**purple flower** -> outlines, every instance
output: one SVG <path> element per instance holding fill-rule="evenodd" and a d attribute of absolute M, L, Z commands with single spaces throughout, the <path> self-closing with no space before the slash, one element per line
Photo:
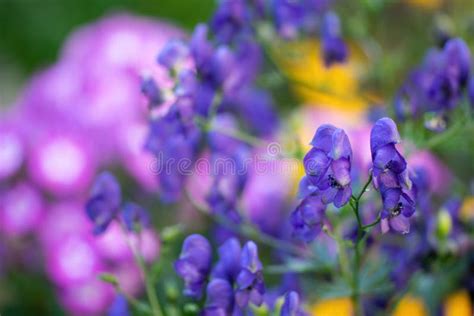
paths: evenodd
<path fill-rule="evenodd" d="M 238 112 L 246 126 L 253 132 L 258 135 L 265 136 L 269 136 L 278 129 L 279 125 L 278 117 L 276 113 L 271 95 L 262 90 L 259 90 L 251 88 L 242 88 L 239 92 L 235 100 L 236 100 L 238 104 L 235 108 Z"/>
<path fill-rule="evenodd" d="M 373 172 L 374 186 L 380 191 L 383 202 L 383 209 L 381 214 L 382 222 L 382 232 L 388 231 L 389 227 L 404 234 L 409 232 L 410 224 L 409 219 L 413 214 L 415 210 L 415 192 L 411 181 L 408 176 L 407 168 L 407 164 L 404 158 L 398 151 L 395 145 L 400 142 L 400 137 L 395 123 L 389 118 L 382 118 L 377 121 L 372 129 L 370 142 L 373 164 Z"/>
<path fill-rule="evenodd" d="M 288 39 L 291 39 L 296 37 L 302 24 L 305 13 L 304 7 L 300 1 L 280 0 L 275 0 L 271 2 L 275 21 L 277 29 L 281 37 Z"/>
<path fill-rule="evenodd" d="M 102 172 L 96 179 L 93 185 L 86 207 L 86 213 L 89 218 L 94 224 L 94 234 L 100 234 L 105 231 L 110 223 L 115 217 L 119 210 L 121 202 L 121 190 L 116 178 L 110 172 Z"/>
<path fill-rule="evenodd" d="M 458 38 L 447 40 L 442 50 L 430 50 L 426 55 L 422 64 L 411 73 L 397 95 L 395 102 L 395 108 L 398 116 L 402 118 L 413 116 L 417 117 L 428 112 L 433 112 L 435 119 L 439 119 L 445 111 L 450 110 L 457 106 L 469 81 L 471 62 L 471 58 L 469 49 L 465 42 Z M 434 128 L 439 130 L 438 124 L 434 124 Z M 432 121 L 427 127 L 431 129 Z"/>
<path fill-rule="evenodd" d="M 230 238 L 223 244 L 219 248 L 219 261 L 215 265 L 212 272 L 212 277 L 224 279 L 232 283 L 235 282 L 240 271 L 240 267 L 241 247 L 240 242 L 235 238 Z"/>
<path fill-rule="evenodd" d="M 234 299 L 234 295 L 232 287 L 228 280 L 216 278 L 209 282 L 206 292 L 206 302 L 204 310 L 202 312 L 202 316 L 218 316 L 231 315 L 233 309 Z"/>
<path fill-rule="evenodd" d="M 303 316 L 307 314 L 303 312 L 300 307 L 300 301 L 298 293 L 294 291 L 289 291 L 285 296 L 284 302 L 281 309 L 280 316 Z"/>
<path fill-rule="evenodd" d="M 195 29 L 189 44 L 192 57 L 198 70 L 202 72 L 207 73 L 210 69 L 211 58 L 214 53 L 214 49 L 211 43 L 207 40 L 208 32 L 208 27 L 204 24 L 198 24 Z"/>
<path fill-rule="evenodd" d="M 146 145 L 146 149 L 153 153 L 157 159 L 156 171 L 160 181 L 161 198 L 167 202 L 172 202 L 177 200 L 180 196 L 186 174 L 188 173 L 197 154 L 201 134 L 193 119 L 193 115 L 189 109 L 185 107 L 179 107 L 176 104 L 171 106 L 168 112 L 164 115 L 151 121 L 151 126 Z"/>
<path fill-rule="evenodd" d="M 245 30 L 249 31 L 250 15 L 249 8 L 245 0 L 221 0 L 211 22 L 211 26 L 214 31 L 219 42 L 227 44 L 231 42 Z"/>
<path fill-rule="evenodd" d="M 141 91 L 146 98 L 148 99 L 150 106 L 157 106 L 164 102 L 163 101 L 163 100 L 160 89 L 158 87 L 155 80 L 151 77 L 146 77 L 142 79 L 141 87 Z"/>
<path fill-rule="evenodd" d="M 184 295 L 200 299 L 211 267 L 211 260 L 212 252 L 210 244 L 206 238 L 198 234 L 194 234 L 189 236 L 185 239 L 179 259 L 175 263 L 175 269 L 177 274 L 184 279 L 185 284 Z"/>
<path fill-rule="evenodd" d="M 324 63 L 326 67 L 330 66 L 335 63 L 339 63 L 344 62 L 347 58 L 348 53 L 347 48 L 341 36 L 341 30 L 339 18 L 334 12 L 329 12 L 324 15 L 322 25 L 322 50 Z"/>
<path fill-rule="evenodd" d="M 128 231 L 133 232 L 138 230 L 138 231 L 149 226 L 151 222 L 149 213 L 144 209 L 140 206 L 134 203 L 128 202 L 122 207 L 121 216 L 124 223 Z"/>
<path fill-rule="evenodd" d="M 108 311 L 108 316 L 129 316 L 130 312 L 128 307 L 128 303 L 125 297 L 124 296 L 119 294 L 115 298 L 113 302 Z"/>
<path fill-rule="evenodd" d="M 383 191 L 381 191 L 383 203 L 383 209 L 381 214 L 382 222 L 382 231 L 387 233 L 389 226 L 396 231 L 405 234 L 409 232 L 410 228 L 410 222 L 409 218 L 415 213 L 415 205 L 414 198 L 410 195 L 411 191 L 404 192 L 402 189 L 396 188 L 390 188 Z"/>
<path fill-rule="evenodd" d="M 237 304 L 242 308 L 246 307 L 250 303 L 260 306 L 263 301 L 263 296 L 265 292 L 265 287 L 263 279 L 262 264 L 258 257 L 258 249 L 256 244 L 249 240 L 244 246 L 242 250 L 240 264 L 241 262 L 241 270 L 238 275 L 236 283 L 237 285 L 237 291 L 235 295 Z"/>
<path fill-rule="evenodd" d="M 324 222 L 326 206 L 322 203 L 320 195 L 310 195 L 302 200 L 296 209 L 291 215 L 291 222 L 293 229 L 293 236 L 308 243 L 314 240 L 321 230 Z"/>
<path fill-rule="evenodd" d="M 313 147 L 304 158 L 304 165 L 307 176 L 304 180 L 303 189 L 308 188 L 309 183 L 318 188 L 321 195 L 321 200 L 325 205 L 333 202 L 336 207 L 341 207 L 348 202 L 352 194 L 350 172 L 351 168 L 352 152 L 350 143 L 348 138 L 344 131 L 331 125 L 321 125 L 318 129 L 311 143 Z"/>
<path fill-rule="evenodd" d="M 189 52 L 189 48 L 183 41 L 179 40 L 170 40 L 164 47 L 160 53 L 157 58 L 157 62 L 169 70 L 171 70 L 175 68 L 188 56 Z"/>

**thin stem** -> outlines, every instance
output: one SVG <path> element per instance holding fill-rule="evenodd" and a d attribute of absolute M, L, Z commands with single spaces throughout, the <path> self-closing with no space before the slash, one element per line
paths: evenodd
<path fill-rule="evenodd" d="M 369 177 L 367 181 L 357 197 L 356 198 L 357 201 L 361 201 L 359 200 L 361 199 L 363 195 L 366 191 L 369 185 L 372 181 L 373 178 L 372 173 L 371 171 L 369 174 Z"/>
<path fill-rule="evenodd" d="M 379 222 L 380 224 L 381 218 L 380 214 L 379 214 L 376 220 L 373 222 L 369 224 L 362 226 L 362 229 L 365 230 L 374 226 L 378 224 Z"/>
<path fill-rule="evenodd" d="M 148 272 L 148 267 L 147 269 L 146 263 L 143 256 L 141 252 L 133 243 L 129 237 L 129 234 L 125 227 L 121 226 L 126 236 L 127 243 L 142 274 L 144 280 L 146 293 L 151 307 L 152 315 L 157 316 L 162 316 L 162 310 L 160 305 L 158 301 L 158 297 L 155 289 L 153 285 L 153 281 Z"/>
<path fill-rule="evenodd" d="M 357 241 L 355 244 L 355 263 L 353 277 L 353 281 L 352 302 L 353 300 L 355 314 L 358 316 L 361 315 L 360 310 L 360 296 L 359 285 L 360 259 L 360 244 L 361 234 L 360 236 L 361 231 L 359 228 L 358 231 Z"/>
<path fill-rule="evenodd" d="M 352 300 L 354 307 L 355 315 L 359 316 L 363 314 L 362 307 L 360 303 L 360 279 L 361 257 L 361 251 L 362 241 L 366 233 L 367 235 L 366 229 L 371 227 L 377 224 L 381 220 L 379 215 L 376 221 L 367 225 L 363 225 L 362 222 L 359 207 L 360 201 L 362 197 L 366 191 L 369 185 L 372 181 L 372 173 L 370 173 L 367 181 L 357 196 L 352 196 L 350 201 L 350 205 L 353 211 L 357 221 L 357 237 L 354 246 L 354 263 L 352 285 Z"/>
<path fill-rule="evenodd" d="M 241 141 L 253 146 L 261 146 L 265 144 L 265 142 L 259 138 L 246 133 L 241 131 L 224 128 L 219 127 L 221 128 L 213 128 L 212 130 L 225 135 Z"/>

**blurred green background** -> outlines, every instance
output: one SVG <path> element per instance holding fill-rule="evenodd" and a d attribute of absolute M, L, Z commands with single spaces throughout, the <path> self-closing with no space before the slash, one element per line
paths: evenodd
<path fill-rule="evenodd" d="M 89 23 L 109 13 L 118 12 L 125 12 L 164 19 L 186 29 L 192 29 L 196 23 L 207 20 L 211 15 L 215 2 L 214 0 L 0 0 L 0 105 L 4 106 L 13 101 L 18 90 L 30 74 L 55 62 L 62 44 L 71 32 L 81 25 Z"/>

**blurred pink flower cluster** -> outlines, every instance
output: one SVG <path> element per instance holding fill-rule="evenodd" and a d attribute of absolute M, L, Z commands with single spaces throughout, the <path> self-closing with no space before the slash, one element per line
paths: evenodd
<path fill-rule="evenodd" d="M 166 76 L 155 63 L 156 55 L 169 39 L 184 36 L 181 31 L 167 24 L 127 15 L 114 15 L 80 29 L 70 37 L 64 46 L 58 62 L 33 77 L 16 103 L 0 116 L 0 234 L 7 244 L 27 239 L 38 245 L 47 275 L 56 286 L 61 301 L 72 315 L 92 315 L 103 312 L 112 301 L 113 289 L 97 279 L 98 272 L 111 272 L 117 275 L 123 288 L 133 295 L 140 291 L 141 277 L 133 262 L 124 234 L 118 225 L 112 227 L 98 239 L 91 235 L 91 224 L 85 217 L 84 204 L 91 181 L 99 169 L 118 168 L 125 170 L 145 191 L 154 191 L 157 187 L 156 178 L 149 169 L 152 157 L 142 149 L 147 127 L 147 105 L 139 90 L 142 76 L 152 76 L 160 84 L 167 85 Z M 142 232 L 140 245 L 147 260 L 157 258 L 159 251 L 159 240 L 155 233 L 146 230 Z"/>

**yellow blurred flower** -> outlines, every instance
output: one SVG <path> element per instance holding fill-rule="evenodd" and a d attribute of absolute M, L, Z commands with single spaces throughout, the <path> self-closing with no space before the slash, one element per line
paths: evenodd
<path fill-rule="evenodd" d="M 444 316 L 472 316 L 474 312 L 471 300 L 469 293 L 465 290 L 461 290 L 456 292 L 448 297 L 445 302 L 444 307 Z"/>
<path fill-rule="evenodd" d="M 460 215 L 463 220 L 473 220 L 474 218 L 474 196 L 469 196 L 464 200 L 461 208 Z"/>
<path fill-rule="evenodd" d="M 433 10 L 438 8 L 443 4 L 443 0 L 406 0 L 407 3 L 413 6 L 419 7 L 419 8 L 427 10 Z"/>
<path fill-rule="evenodd" d="M 422 299 L 418 298 L 409 295 L 405 295 L 400 301 L 396 307 L 394 311 L 392 316 L 427 316 L 429 315 Z"/>
<path fill-rule="evenodd" d="M 337 298 L 335 299 L 329 299 L 320 301 L 311 307 L 311 315 L 318 316 L 353 316 L 353 307 L 350 298 Z"/>
<path fill-rule="evenodd" d="M 334 65 L 328 68 L 325 67 L 320 56 L 320 46 L 319 42 L 313 41 L 299 41 L 295 42 L 279 42 L 272 51 L 271 53 L 280 68 L 292 82 L 292 87 L 297 95 L 303 103 L 315 105 L 319 107 L 336 109 L 346 112 L 360 112 L 365 110 L 367 106 L 367 102 L 359 95 L 358 75 L 363 67 L 364 61 L 363 54 L 354 47 L 350 47 L 350 58 L 346 63 L 342 64 Z"/>

